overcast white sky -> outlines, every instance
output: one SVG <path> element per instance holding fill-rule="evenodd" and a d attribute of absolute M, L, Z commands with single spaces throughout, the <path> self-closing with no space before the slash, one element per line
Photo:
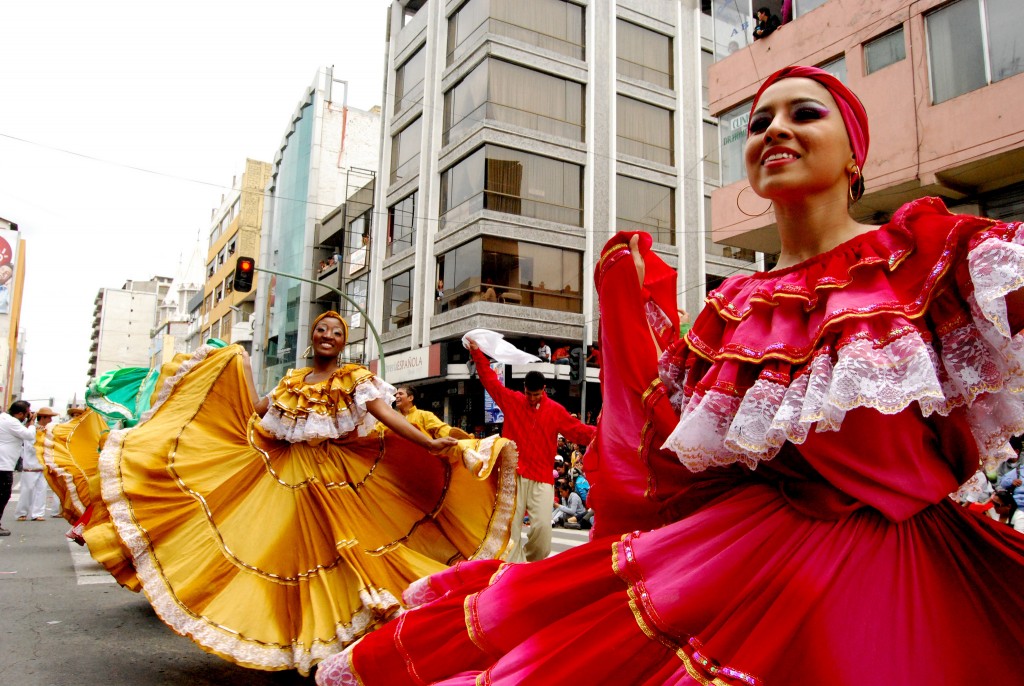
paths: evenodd
<path fill-rule="evenodd" d="M 286 130 L 288 119 L 319 67 L 334 65 L 335 78 L 350 81 L 349 104 L 365 110 L 381 102 L 387 0 L 248 0 L 20 0 L 0 4 L 0 216 L 17 223 L 27 243 L 27 266 L 21 326 L 26 338 L 23 398 L 54 398 L 60 408 L 77 393 L 80 400 L 86 383 L 94 297 L 101 287 L 120 287 L 126 280 L 175 275 L 209 228 L 211 212 L 247 157 L 270 161 Z"/>

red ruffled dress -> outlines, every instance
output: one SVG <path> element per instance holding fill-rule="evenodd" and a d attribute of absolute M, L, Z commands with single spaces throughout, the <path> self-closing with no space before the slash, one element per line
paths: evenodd
<path fill-rule="evenodd" d="M 671 271 L 642 244 L 648 273 L 640 289 L 624 233 L 612 238 L 597 269 L 602 318 L 604 408 L 595 449 L 587 452 L 599 527 L 592 543 L 531 564 L 464 563 L 413 585 L 405 601 L 421 605 L 319 666 L 318 684 L 767 684 L 964 684 L 988 682 L 1024 660 L 1024 536 L 958 506 L 947 497 L 983 463 L 1001 459 L 1009 435 L 1024 432 L 1024 334 L 1011 335 L 1006 295 L 1024 287 L 1024 226 L 949 214 L 939 200 L 925 199 L 904 206 L 889 224 L 791 268 L 730 279 L 714 294 L 683 342 L 673 342 L 675 293 Z"/>

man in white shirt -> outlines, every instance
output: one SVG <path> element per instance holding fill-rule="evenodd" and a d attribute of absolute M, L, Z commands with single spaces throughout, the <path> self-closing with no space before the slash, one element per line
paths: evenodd
<path fill-rule="evenodd" d="M 24 425 L 33 419 L 28 401 L 14 401 L 6 413 L 0 413 L 0 536 L 10 536 L 10 531 L 2 527 L 2 515 L 10 499 L 13 483 L 13 475 L 18 458 L 22 456 L 23 448 L 25 441 L 35 441 L 35 429 Z"/>
<path fill-rule="evenodd" d="M 551 348 L 547 345 L 546 341 L 542 339 L 539 346 L 537 355 L 542 362 L 551 362 Z"/>
<path fill-rule="evenodd" d="M 43 473 L 43 452 L 47 426 L 57 413 L 47 406 L 35 412 L 36 422 L 33 441 L 24 441 L 23 454 L 23 466 L 18 504 L 15 513 L 18 521 L 34 520 L 45 521 L 46 502 L 49 489 Z"/>

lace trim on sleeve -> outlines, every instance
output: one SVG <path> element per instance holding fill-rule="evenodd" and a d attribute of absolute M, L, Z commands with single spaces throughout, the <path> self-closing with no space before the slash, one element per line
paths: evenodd
<path fill-rule="evenodd" d="M 1010 337 L 1005 298 L 1008 294 L 1024 287 L 1024 224 L 1019 224 L 1008 242 L 994 237 L 987 239 L 972 250 L 968 256 L 968 265 L 974 288 L 975 298 L 984 317 L 993 324 L 997 331 L 1006 338 Z"/>
<path fill-rule="evenodd" d="M 870 340 L 855 341 L 841 348 L 833 365 L 828 349 L 821 350 L 792 382 L 782 376 L 765 371 L 745 393 L 737 394 L 714 388 L 685 397 L 680 421 L 663 446 L 675 452 L 686 467 L 694 472 L 738 461 L 754 469 L 759 462 L 772 459 L 786 441 L 799 444 L 805 441 L 812 426 L 818 431 L 838 430 L 847 411 L 859 407 L 871 407 L 887 414 L 895 414 L 917 401 L 926 415 L 942 407 L 943 393 L 937 374 L 935 352 L 915 330 L 879 348 Z"/>

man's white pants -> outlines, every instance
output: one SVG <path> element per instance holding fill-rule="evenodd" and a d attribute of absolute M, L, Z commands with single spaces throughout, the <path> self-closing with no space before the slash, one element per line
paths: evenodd
<path fill-rule="evenodd" d="M 547 558 L 551 551 L 551 514 L 554 498 L 554 484 L 538 482 L 517 474 L 517 496 L 516 513 L 512 523 L 511 542 L 516 546 L 509 558 L 511 562 L 533 561 Z M 530 515 L 530 526 L 525 547 L 521 543 L 521 535 L 523 519 L 527 510 Z"/>
<path fill-rule="evenodd" d="M 45 516 L 46 497 L 48 489 L 48 485 L 42 472 L 22 472 L 20 482 L 20 494 L 16 510 L 16 517 L 25 517 L 30 519 L 41 518 Z"/>

